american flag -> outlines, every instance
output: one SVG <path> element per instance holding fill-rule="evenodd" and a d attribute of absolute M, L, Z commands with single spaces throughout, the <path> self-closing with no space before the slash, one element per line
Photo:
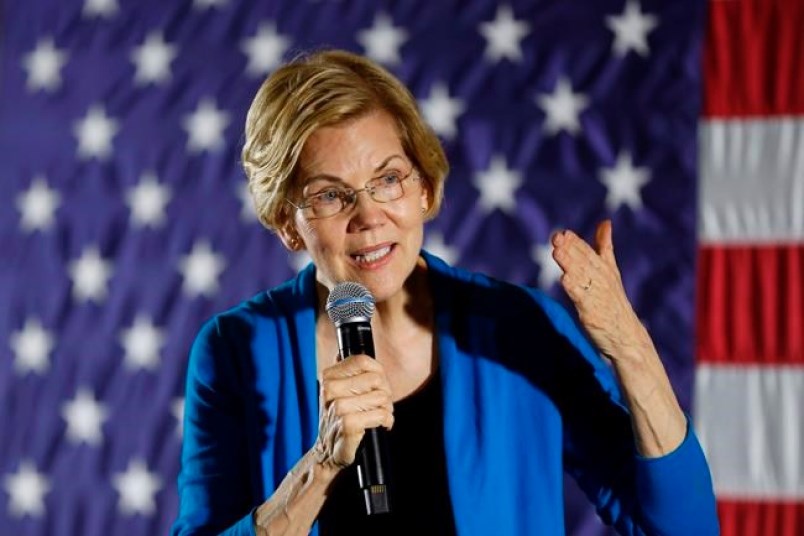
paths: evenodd
<path fill-rule="evenodd" d="M 569 227 L 590 238 L 598 220 L 613 218 L 617 254 L 632 303 L 654 337 L 683 406 L 693 414 L 712 462 L 725 535 L 800 534 L 804 529 L 804 465 L 801 461 L 804 378 L 804 122 L 804 10 L 795 0 L 705 2 L 701 0 L 430 1 L 35 0 L 6 3 L 0 13 L 0 415 L 0 534 L 165 534 L 176 515 L 184 372 L 189 345 L 204 319 L 292 276 L 309 258 L 289 254 L 256 220 L 238 161 L 246 110 L 260 83 L 279 64 L 305 50 L 336 46 L 364 54 L 385 65 L 412 89 L 430 126 L 440 135 L 452 165 L 443 212 L 426 228 L 426 248 L 454 264 L 538 287 L 562 299 L 548 242 L 552 230 Z M 608 533 L 568 479 L 567 533 L 588 536 Z"/>

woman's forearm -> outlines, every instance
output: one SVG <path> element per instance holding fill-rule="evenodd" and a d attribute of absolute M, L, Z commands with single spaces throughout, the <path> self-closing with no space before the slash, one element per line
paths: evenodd
<path fill-rule="evenodd" d="M 638 344 L 624 348 L 615 356 L 611 356 L 614 364 L 614 369 L 623 390 L 630 413 L 638 451 L 642 455 L 648 457 L 658 457 L 669 453 L 676 449 L 684 439 L 686 432 L 686 419 L 674 393 L 664 367 L 646 330 L 640 325 L 642 331 Z"/>
<path fill-rule="evenodd" d="M 258 536 L 293 535 L 304 535 L 308 534 L 320 511 L 327 497 L 327 491 L 339 471 L 320 462 L 321 455 L 313 448 L 305 454 L 287 475 L 272 496 L 257 509 L 254 515 L 255 530 Z"/>

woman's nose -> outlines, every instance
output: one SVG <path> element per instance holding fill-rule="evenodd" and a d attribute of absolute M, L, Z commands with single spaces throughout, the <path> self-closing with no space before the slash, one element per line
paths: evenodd
<path fill-rule="evenodd" d="M 352 209 L 350 223 L 352 230 L 361 230 L 375 227 L 384 221 L 385 215 L 382 204 L 374 201 L 368 191 L 364 190 L 356 193 L 356 197 Z"/>

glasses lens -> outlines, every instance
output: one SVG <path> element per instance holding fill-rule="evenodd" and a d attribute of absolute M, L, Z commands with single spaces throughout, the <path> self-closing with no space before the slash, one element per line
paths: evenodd
<path fill-rule="evenodd" d="M 307 199 L 306 216 L 310 216 L 318 218 L 322 218 L 334 215 L 341 211 L 344 205 L 343 200 L 346 195 L 342 190 L 335 188 L 330 188 Z"/>
<path fill-rule="evenodd" d="M 378 202 L 389 202 L 401 198 L 404 194 L 402 182 L 406 177 L 397 172 L 391 172 L 379 177 L 373 179 L 366 185 L 366 189 L 370 192 L 372 199 Z"/>

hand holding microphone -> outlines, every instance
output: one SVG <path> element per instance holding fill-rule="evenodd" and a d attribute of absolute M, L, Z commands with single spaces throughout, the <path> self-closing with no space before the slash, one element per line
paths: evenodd
<path fill-rule="evenodd" d="M 341 360 L 324 371 L 322 381 L 322 414 L 320 419 L 318 444 L 326 461 L 338 467 L 348 466 L 357 459 L 359 483 L 362 490 L 368 515 L 389 512 L 387 451 L 384 427 L 390 429 L 393 424 L 393 406 L 390 386 L 381 364 L 374 359 L 374 349 L 370 321 L 374 311 L 374 300 L 368 290 L 360 284 L 349 282 L 336 285 L 327 301 L 326 309 L 336 328 Z"/>
<path fill-rule="evenodd" d="M 340 361 L 323 371 L 322 386 L 322 404 L 323 410 L 319 425 L 319 443 L 327 462 L 339 468 L 351 465 L 355 460 L 357 449 L 367 429 L 383 426 L 390 429 L 393 424 L 393 408 L 390 387 L 381 364 L 366 355 L 354 355 L 350 358 Z"/>

